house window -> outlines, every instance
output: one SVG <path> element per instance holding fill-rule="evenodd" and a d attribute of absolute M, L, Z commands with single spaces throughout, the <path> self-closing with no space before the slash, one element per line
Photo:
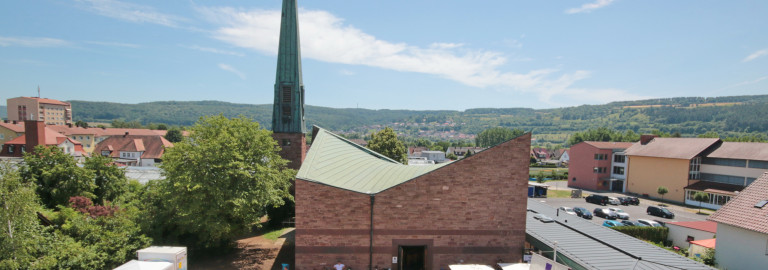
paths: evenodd
<path fill-rule="evenodd" d="M 25 153 L 26 151 L 26 146 L 24 145 L 23 144 L 20 148 L 21 153 Z"/>
<path fill-rule="evenodd" d="M 618 154 L 614 156 L 614 162 L 617 163 L 625 163 L 626 156 L 624 155 L 618 155 Z"/>
<path fill-rule="evenodd" d="M 695 240 L 693 236 L 688 235 L 686 241 L 686 242 L 690 242 Z"/>
<path fill-rule="evenodd" d="M 606 167 L 594 167 L 593 170 L 594 173 L 606 173 L 607 169 Z"/>
<path fill-rule="evenodd" d="M 624 167 L 614 166 L 613 169 L 613 174 L 620 175 L 624 175 L 624 169 L 625 169 Z"/>
<path fill-rule="evenodd" d="M 108 156 L 110 155 L 110 151 L 104 150 L 105 151 L 101 151 L 102 156 Z"/>
<path fill-rule="evenodd" d="M 700 179 L 700 175 L 701 157 L 694 157 L 694 158 L 690 160 L 689 173 L 689 180 L 696 180 Z"/>
<path fill-rule="evenodd" d="M 595 160 L 605 160 L 607 159 L 607 155 L 605 154 L 595 154 Z"/>
<path fill-rule="evenodd" d="M 282 146 L 290 146 L 291 144 L 290 140 L 286 139 L 283 139 L 282 142 Z"/>
<path fill-rule="evenodd" d="M 14 147 L 15 149 L 14 145 L 8 145 L 8 153 L 12 153 L 10 154 L 14 153 Z"/>

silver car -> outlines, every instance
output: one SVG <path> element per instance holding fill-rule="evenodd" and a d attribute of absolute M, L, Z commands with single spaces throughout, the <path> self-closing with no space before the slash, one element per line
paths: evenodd
<path fill-rule="evenodd" d="M 613 207 L 615 208 L 607 208 L 610 210 L 616 213 L 619 219 L 629 220 L 630 218 L 629 214 L 622 210 L 622 209 Z"/>

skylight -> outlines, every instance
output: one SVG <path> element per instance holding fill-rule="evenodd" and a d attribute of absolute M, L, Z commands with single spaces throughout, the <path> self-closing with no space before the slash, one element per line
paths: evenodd
<path fill-rule="evenodd" d="M 761 200 L 763 201 L 759 201 L 755 206 L 755 208 L 763 208 L 767 203 L 768 205 L 768 200 Z"/>

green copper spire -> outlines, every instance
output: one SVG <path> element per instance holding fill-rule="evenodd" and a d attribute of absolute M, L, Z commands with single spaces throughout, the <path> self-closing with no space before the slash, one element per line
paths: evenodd
<path fill-rule="evenodd" d="M 297 4 L 297 0 L 283 0 L 281 24 L 279 47 L 276 76 L 276 80 L 274 88 L 273 119 L 272 128 L 275 133 L 305 133 L 304 108 L 304 88 L 302 78 Z"/>

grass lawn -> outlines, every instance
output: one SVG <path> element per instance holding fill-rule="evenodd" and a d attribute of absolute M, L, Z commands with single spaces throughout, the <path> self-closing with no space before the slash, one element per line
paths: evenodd
<path fill-rule="evenodd" d="M 570 198 L 571 194 L 571 191 L 569 190 L 551 190 L 551 189 L 547 191 L 547 198 Z"/>
<path fill-rule="evenodd" d="M 278 229 L 266 232 L 261 236 L 264 237 L 264 238 L 272 241 L 276 241 L 283 233 L 283 228 L 279 229 Z"/>
<path fill-rule="evenodd" d="M 568 172 L 568 168 L 549 168 L 533 167 L 529 167 L 529 174 L 532 175 L 538 174 L 539 172 L 543 172 L 546 176 L 551 175 L 552 171 L 556 171 L 558 173 Z"/>

